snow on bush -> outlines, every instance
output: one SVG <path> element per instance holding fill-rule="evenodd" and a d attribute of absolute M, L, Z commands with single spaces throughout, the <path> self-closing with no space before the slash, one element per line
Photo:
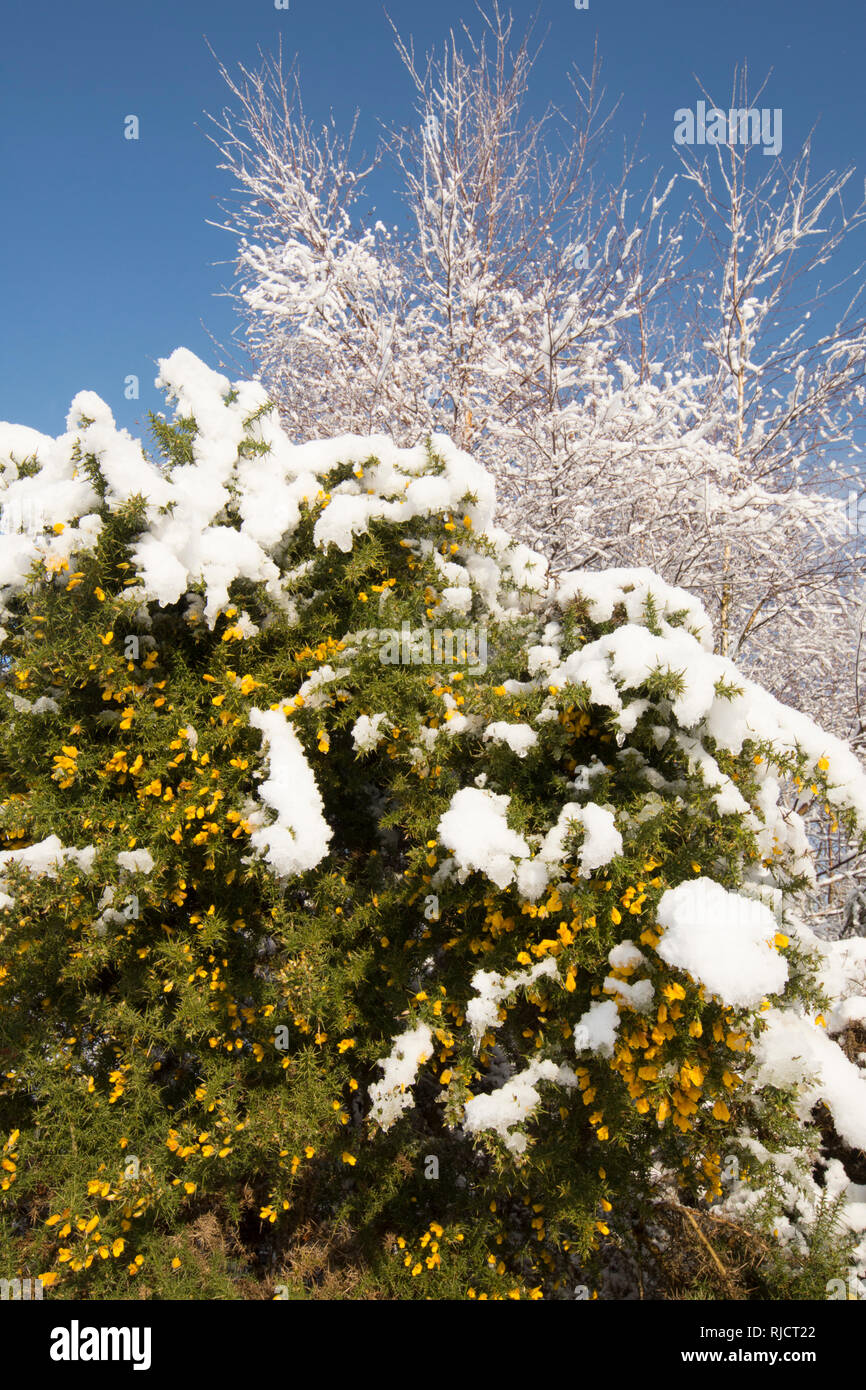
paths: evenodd
<path fill-rule="evenodd" d="M 464 788 L 454 794 L 448 809 L 439 820 L 438 833 L 442 844 L 453 853 L 458 870 L 464 877 L 473 870 L 481 871 L 500 888 L 505 888 L 514 880 L 517 870 L 515 861 L 528 857 L 529 848 L 524 838 L 508 827 L 506 815 L 510 797 L 482 789 Z"/>
<path fill-rule="evenodd" d="M 586 1050 L 592 1050 L 606 1056 L 613 1056 L 620 1020 L 619 1008 L 614 1000 L 593 1004 L 574 1026 L 574 1040 L 575 1050 L 579 1053 Z"/>
<path fill-rule="evenodd" d="M 498 1027 L 500 1022 L 499 1010 L 501 1001 L 521 988 L 525 988 L 543 976 L 554 977 L 558 974 L 555 961 L 549 958 L 535 964 L 529 971 L 517 972 L 505 977 L 495 972 L 478 971 L 473 977 L 471 982 L 474 994 L 467 1004 L 466 1016 L 476 1048 L 489 1030 Z"/>
<path fill-rule="evenodd" d="M 278 877 L 286 878 L 313 868 L 325 857 L 333 833 L 323 816 L 323 803 L 312 772 L 297 736 L 281 712 L 255 709 L 250 710 L 250 725 L 262 731 L 263 747 L 267 750 L 270 776 L 259 785 L 259 797 L 266 806 L 276 812 L 276 819 L 268 825 L 254 829 L 250 839 L 252 847 L 265 855 Z M 256 811 L 248 817 L 249 823 L 259 826 L 261 815 Z"/>
<path fill-rule="evenodd" d="M 568 1089 L 575 1089 L 577 1084 L 573 1070 L 565 1066 L 557 1066 L 548 1059 L 530 1063 L 526 1069 L 492 1092 L 468 1099 L 465 1108 L 464 1129 L 471 1134 L 489 1130 L 499 1135 L 508 1151 L 518 1155 L 525 1152 L 528 1141 L 525 1133 L 515 1127 L 531 1117 L 542 1099 L 536 1084 L 540 1081 L 554 1082 Z"/>
<path fill-rule="evenodd" d="M 419 1068 L 432 1052 L 433 1038 L 429 1027 L 422 1023 L 415 1028 L 408 1030 L 394 1040 L 391 1052 L 387 1058 L 380 1058 L 378 1064 L 383 1070 L 384 1074 L 381 1079 L 370 1086 L 369 1095 L 372 1102 L 371 1117 L 385 1130 L 389 1129 L 404 1111 L 415 1104 L 410 1089 L 416 1078 Z"/>
<path fill-rule="evenodd" d="M 378 435 L 292 444 L 259 384 L 231 382 L 180 349 L 159 365 L 177 414 L 152 426 L 161 458 L 151 460 L 92 393 L 79 394 L 58 440 L 0 424 L 0 493 L 16 514 L 40 516 L 29 529 L 0 531 L 0 709 L 0 1003 L 18 1055 L 0 1087 L 28 1150 L 27 1178 L 3 1178 L 2 1197 L 45 1205 L 44 1220 L 112 1185 L 133 1095 L 152 1167 L 134 1240 L 155 1255 L 207 1202 L 228 1211 L 253 1173 L 263 1222 L 292 1231 L 299 1183 L 324 1213 L 347 1201 L 384 1261 L 398 1216 L 413 1241 L 450 1220 L 454 1241 L 396 1268 L 398 1279 L 438 1278 L 447 1253 L 461 1291 L 553 1290 L 604 1249 L 599 1210 L 623 1207 L 670 1189 L 695 1201 L 722 1198 L 721 1154 L 738 1153 L 765 1200 L 792 1151 L 813 1167 L 820 1140 L 809 1119 L 821 1101 L 841 1141 L 863 1146 L 864 1059 L 847 1057 L 836 1039 L 866 1012 L 866 959 L 857 942 L 818 943 L 792 912 L 814 872 L 810 845 L 791 796 L 810 786 L 819 812 L 857 837 L 866 829 L 866 780 L 851 749 L 760 689 L 712 647 L 711 625 L 697 600 L 642 568 L 550 576 L 543 560 L 493 525 L 495 493 L 485 470 L 441 435 L 407 450 Z M 362 638 L 378 608 L 394 631 L 469 619 L 490 634 L 486 670 L 438 657 L 386 665 Z M 471 1175 L 473 1242 L 461 1247 L 462 1196 L 393 1189 L 394 1164 L 443 1153 L 455 1171 Z M 508 1190 L 534 1192 L 570 1249 L 553 1237 L 515 1244 L 495 1201 L 506 1173 Z M 43 1094 L 92 1134 L 68 1183 L 53 1176 L 50 1136 L 38 1122 Z M 56 1243 L 51 1258 L 71 1289 L 122 1288 L 105 1260 L 73 1268 Z M 374 1193 L 389 1191 L 394 1211 L 375 1207 Z M 754 1209 L 737 1187 L 725 1199 Z"/>
<path fill-rule="evenodd" d="M 783 993 L 788 976 L 787 963 L 773 947 L 778 924 L 766 905 L 728 891 L 710 879 L 702 878 L 667 891 L 659 902 L 657 913 L 659 924 L 666 929 L 657 953 L 669 964 L 685 971 L 728 1005 L 753 1008 L 766 995 Z"/>
<path fill-rule="evenodd" d="M 520 758 L 524 758 L 528 751 L 537 743 L 537 736 L 530 726 L 525 724 L 510 724 L 506 721 L 497 721 L 486 728 L 484 732 L 484 740 L 492 739 L 504 743 Z"/>

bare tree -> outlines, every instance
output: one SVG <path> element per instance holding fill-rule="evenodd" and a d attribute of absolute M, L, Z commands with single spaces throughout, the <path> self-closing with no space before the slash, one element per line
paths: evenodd
<path fill-rule="evenodd" d="M 673 210 L 676 182 L 656 176 L 634 195 L 638 158 L 628 150 L 615 178 L 600 173 L 616 108 L 606 101 L 597 52 L 589 74 L 571 73 L 568 102 L 530 118 L 525 109 L 538 48 L 532 28 L 520 38 L 496 4 L 481 13 L 479 31 L 452 31 L 441 52 L 420 59 L 395 30 L 396 47 L 414 93 L 413 120 L 387 136 L 372 161 L 353 161 L 354 128 L 342 139 L 330 123 L 318 131 L 304 113 L 296 72 L 284 77 L 280 57 L 227 82 L 239 110 L 217 120 L 223 168 L 233 174 L 239 194 L 224 223 L 237 237 L 238 288 L 250 349 L 286 420 L 299 435 L 382 430 L 409 444 L 443 429 L 496 474 L 503 523 L 548 556 L 554 569 L 645 564 L 702 596 L 714 620 L 720 650 L 735 655 L 776 692 L 844 734 L 854 727 L 862 556 L 845 518 L 844 498 L 864 403 L 864 330 L 856 271 L 824 287 L 821 277 L 847 238 L 863 230 L 864 205 L 847 216 L 840 201 L 851 171 L 811 182 L 809 140 L 789 168 L 748 145 L 721 145 L 704 161 L 685 152 L 680 180 L 692 201 L 679 218 Z M 386 229 L 367 205 L 368 175 L 384 159 L 400 176 L 411 221 L 405 235 Z M 753 102 L 745 74 L 735 74 L 732 101 L 737 108 Z M 826 307 L 842 296 L 841 314 L 826 327 Z"/>

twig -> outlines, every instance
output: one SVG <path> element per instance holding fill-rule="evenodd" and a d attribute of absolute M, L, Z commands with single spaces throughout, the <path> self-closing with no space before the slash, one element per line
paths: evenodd
<path fill-rule="evenodd" d="M 727 1271 L 725 1267 L 709 1242 L 700 1229 L 692 1213 L 689 1209 L 674 1203 L 668 1203 L 672 1208 L 687 1218 L 695 1233 L 710 1255 L 731 1297 L 736 1298 L 738 1296 Z"/>

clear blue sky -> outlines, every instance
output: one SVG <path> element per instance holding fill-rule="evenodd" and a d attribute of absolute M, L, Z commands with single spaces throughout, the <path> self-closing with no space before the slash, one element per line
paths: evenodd
<path fill-rule="evenodd" d="M 308 113 L 347 122 L 360 107 L 362 144 L 375 146 L 378 121 L 397 122 L 410 114 L 411 92 L 397 57 L 383 7 L 377 0 L 290 0 L 289 10 L 276 10 L 271 0 L 159 0 L 130 5 L 110 0 L 44 0 L 4 7 L 0 95 L 2 373 L 0 377 L 0 417 L 57 434 L 76 390 L 93 388 L 111 405 L 119 422 L 140 433 L 146 410 L 163 404 L 152 384 L 157 358 L 184 344 L 216 366 L 220 357 L 208 334 L 227 343 L 237 320 L 231 302 L 220 294 L 230 278 L 231 237 L 208 225 L 224 187 L 204 112 L 219 112 L 227 95 L 204 36 L 227 66 L 255 63 L 258 45 L 271 52 L 282 34 L 285 54 L 298 57 Z M 784 157 L 791 155 L 818 119 L 814 172 L 856 164 L 861 189 L 864 173 L 866 14 L 861 0 L 591 0 L 587 11 L 576 11 L 572 0 L 514 0 L 511 7 L 521 29 L 537 7 L 548 38 L 534 78 L 538 97 L 564 97 L 569 64 L 588 65 L 597 34 L 609 95 L 623 95 L 616 133 L 631 141 L 644 121 L 641 152 L 673 172 L 673 111 L 698 99 L 693 74 L 725 101 L 735 63 L 746 58 L 755 80 L 775 69 L 760 105 L 784 108 Z M 476 9 L 462 0 L 389 0 L 387 7 L 399 30 L 424 50 Z M 133 372 L 141 379 L 141 400 L 124 400 L 123 379 Z M 138 142 L 123 139 L 123 121 L 129 113 L 141 119 Z M 389 221 L 398 213 L 386 185 L 378 208 Z"/>

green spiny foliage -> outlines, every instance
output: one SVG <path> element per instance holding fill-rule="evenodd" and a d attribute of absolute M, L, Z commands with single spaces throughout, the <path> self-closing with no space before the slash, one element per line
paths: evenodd
<path fill-rule="evenodd" d="M 100 500 L 101 535 L 66 567 L 35 566 L 29 584 L 7 605 L 0 729 L 0 839 L 12 854 L 52 838 L 79 851 L 37 873 L 6 859 L 0 933 L 0 1134 L 7 1135 L 0 1194 L 5 1265 L 52 1280 L 56 1296 L 91 1298 L 309 1296 L 322 1286 L 345 1296 L 436 1297 L 570 1296 L 577 1282 L 593 1286 L 606 1255 L 657 1197 L 657 1172 L 666 1170 L 685 1204 L 711 1203 L 721 1192 L 722 1164 L 744 1127 L 772 1150 L 796 1133 L 792 1095 L 771 1090 L 758 1099 L 743 1079 L 763 1011 L 729 1008 L 659 956 L 655 908 L 666 889 L 707 873 L 731 891 L 766 857 L 744 816 L 723 816 L 680 742 L 657 737 L 682 684 L 674 673 L 655 673 L 642 692 L 650 704 L 620 751 L 614 715 L 583 685 L 530 689 L 527 648 L 539 631 L 533 600 L 504 620 L 475 592 L 464 621 L 486 627 L 488 665 L 385 662 L 368 632 L 373 609 L 396 631 L 440 622 L 443 578 L 435 556 L 492 557 L 491 542 L 452 512 L 371 524 L 346 553 L 314 544 L 314 525 L 354 467 L 335 465 L 277 552 L 286 604 L 257 582 L 236 579 L 212 628 L 190 594 L 167 606 L 141 597 L 133 550 L 146 519 L 143 497 L 112 509 L 95 455 L 82 459 Z M 454 875 L 438 828 L 456 792 L 476 784 L 509 794 L 508 825 L 523 837 L 546 834 L 587 766 L 594 802 L 612 809 L 624 834 L 623 854 L 587 877 L 577 870 L 580 830 L 571 831 L 562 881 L 534 901 L 477 873 Z M 250 845 L 268 760 L 251 709 L 283 711 L 313 771 L 333 837 L 326 858 L 305 874 L 282 880 Z M 461 1126 L 466 1103 L 543 1058 L 572 1072 L 569 1089 L 542 1078 L 523 1153 L 489 1130 L 473 1136 Z M 625 939 L 642 949 L 657 1006 L 648 1014 L 624 1004 L 614 1053 L 574 1056 L 574 1025 L 632 969 L 610 967 L 609 952 Z M 408 1107 L 387 1129 L 372 1118 L 368 1093 L 399 1035 L 425 1026 L 431 1037 Z M 547 961 L 556 969 L 504 994 L 495 1024 L 476 1039 L 466 1021 L 476 971 L 518 974 Z M 568 652 L 622 627 L 624 610 L 599 623 L 578 599 L 556 613 Z M 184 416 L 173 425 L 154 419 L 157 446 L 172 467 L 192 461 L 196 422 Z M 754 804 L 762 747 L 747 743 L 738 755 L 715 750 L 719 766 Z M 792 979 L 785 1000 L 820 1006 L 807 956 L 780 935 Z M 525 758 L 477 732 L 498 721 L 530 723 L 538 739 Z M 358 719 L 385 711 L 381 740 L 362 753 L 352 735 Z M 657 632 L 661 618 L 650 600 L 644 625 Z M 821 1276 L 833 1262 L 821 1241 Z M 241 610 L 258 630 L 245 636 Z"/>

